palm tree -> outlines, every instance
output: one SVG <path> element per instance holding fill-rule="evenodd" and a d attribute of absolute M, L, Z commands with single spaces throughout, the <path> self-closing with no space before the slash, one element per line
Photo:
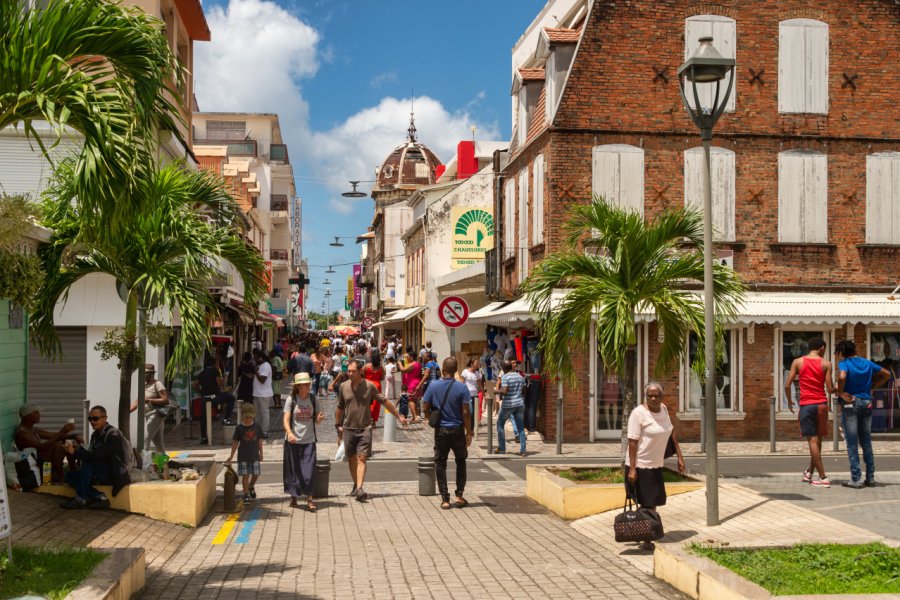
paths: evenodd
<path fill-rule="evenodd" d="M 147 164 L 142 157 L 147 144 L 153 144 L 158 126 L 178 133 L 173 120 L 179 115 L 171 99 L 180 97 L 173 92 L 184 76 L 167 44 L 162 22 L 138 9 L 103 0 L 48 0 L 43 8 L 33 9 L 24 1 L 0 1 L 0 127 L 22 126 L 25 133 L 50 160 L 49 150 L 36 128 L 37 122 L 47 122 L 57 133 L 57 144 L 65 129 L 75 130 L 84 137 L 84 145 L 78 159 L 81 164 L 75 184 L 83 201 L 107 209 L 95 214 L 108 219 L 126 210 L 107 190 L 122 186 L 110 185 L 111 180 L 133 183 Z"/>
<path fill-rule="evenodd" d="M 136 337 L 139 307 L 157 304 L 180 317 L 181 331 L 167 368 L 168 375 L 191 368 L 196 358 L 209 344 L 209 315 L 219 308 L 207 287 L 217 273 L 216 262 L 226 261 L 234 267 L 243 282 L 245 303 L 255 307 L 265 288 L 263 259 L 259 252 L 240 236 L 243 216 L 219 177 L 203 171 L 190 171 L 177 164 L 162 168 L 149 168 L 150 178 L 139 182 L 131 209 L 113 232 L 97 230 L 98 226 L 79 202 L 71 202 L 77 185 L 79 166 L 72 161 L 63 161 L 43 198 L 43 224 L 54 231 L 51 241 L 42 251 L 41 258 L 46 275 L 31 322 L 31 338 L 43 354 L 52 357 L 60 356 L 60 345 L 54 326 L 54 309 L 76 282 L 90 273 L 105 273 L 115 278 L 128 294 L 125 312 L 125 336 L 133 342 Z M 127 436 L 131 398 L 131 374 L 140 363 L 139 348 L 120 364 L 119 425 Z"/>
<path fill-rule="evenodd" d="M 636 213 L 616 208 L 595 195 L 591 203 L 574 207 L 570 219 L 564 226 L 564 244 L 562 249 L 548 256 L 535 267 L 522 286 L 534 312 L 539 314 L 540 348 L 548 371 L 558 370 L 558 375 L 570 384 L 575 383 L 571 357 L 574 352 L 595 351 L 589 347 L 592 332 L 596 333 L 597 347 L 605 369 L 618 375 L 625 386 L 622 429 L 624 442 L 628 416 L 634 407 L 635 361 L 629 358 L 636 344 L 636 315 L 653 310 L 658 325 L 665 333 L 654 372 L 661 375 L 675 367 L 684 354 L 687 337 L 693 331 L 698 337 L 700 346 L 694 368 L 702 374 L 704 315 L 702 298 L 695 288 L 703 283 L 703 213 L 688 209 L 670 210 L 648 221 Z M 714 265 L 714 290 L 717 318 L 717 343 L 722 344 L 725 323 L 733 318 L 745 288 L 731 268 Z"/>

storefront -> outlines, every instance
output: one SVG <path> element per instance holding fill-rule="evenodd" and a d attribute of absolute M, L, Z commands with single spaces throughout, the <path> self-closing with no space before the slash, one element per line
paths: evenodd
<path fill-rule="evenodd" d="M 871 349 L 869 358 L 889 371 L 891 375 L 891 379 L 881 387 L 873 391 L 873 403 L 872 429 L 873 433 L 900 433 L 900 381 L 896 378 L 900 370 L 900 325 L 891 327 L 876 327 L 868 329 L 866 346 Z"/>

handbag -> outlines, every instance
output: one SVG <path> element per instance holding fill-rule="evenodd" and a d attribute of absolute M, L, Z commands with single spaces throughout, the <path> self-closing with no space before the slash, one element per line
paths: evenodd
<path fill-rule="evenodd" d="M 615 542 L 633 542 L 654 541 L 664 536 L 664 531 L 661 519 L 657 512 L 646 508 L 635 508 L 636 500 L 633 504 L 631 496 L 627 496 L 623 512 L 615 517 L 614 522 Z"/>
<path fill-rule="evenodd" d="M 664 451 L 664 459 L 667 459 L 677 454 L 675 443 L 671 434 L 668 439 L 666 447 Z"/>
<path fill-rule="evenodd" d="M 450 390 L 453 384 L 452 379 L 447 386 L 442 401 L 440 408 L 436 411 L 432 410 L 429 414 L 429 426 L 436 429 L 439 425 L 441 420 L 441 415 L 443 408 L 446 403 Z"/>

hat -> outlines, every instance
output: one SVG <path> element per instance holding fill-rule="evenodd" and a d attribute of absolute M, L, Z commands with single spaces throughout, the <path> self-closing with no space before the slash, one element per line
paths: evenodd
<path fill-rule="evenodd" d="M 40 412 L 40 408 L 38 406 L 30 404 L 25 404 L 19 408 L 18 412 L 20 419 L 26 417 L 31 414 L 36 412 Z"/>
<path fill-rule="evenodd" d="M 309 373 L 303 372 L 297 373 L 294 377 L 293 384 L 296 385 L 311 384 L 312 382 Z"/>
<path fill-rule="evenodd" d="M 149 363 L 144 365 L 144 370 L 147 372 L 156 372 L 155 365 Z"/>

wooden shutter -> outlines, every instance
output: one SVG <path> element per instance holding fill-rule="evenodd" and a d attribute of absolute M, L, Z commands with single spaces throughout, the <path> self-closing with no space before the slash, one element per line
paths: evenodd
<path fill-rule="evenodd" d="M 545 64 L 545 123 L 551 124 L 554 111 L 557 94 L 556 89 L 556 74 L 557 54 L 555 49 L 551 49 Z"/>
<path fill-rule="evenodd" d="M 506 184 L 506 192 L 504 198 L 504 259 L 514 256 L 515 240 L 515 230 L 514 226 L 515 210 L 515 180 L 509 179 Z"/>
<path fill-rule="evenodd" d="M 528 168 L 527 166 L 519 173 L 519 188 L 518 192 L 519 196 L 518 245 L 517 249 L 518 261 L 518 280 L 520 283 L 525 279 L 528 270 L 529 238 L 528 234 L 529 220 L 529 214 L 528 205 L 529 201 L 528 188 Z"/>
<path fill-rule="evenodd" d="M 780 153 L 778 170 L 779 184 L 779 241 L 791 243 L 828 243 L 827 223 L 828 204 L 827 199 L 827 156 L 819 152 L 803 150 L 792 150 Z"/>
<path fill-rule="evenodd" d="M 685 59 L 689 58 L 699 47 L 698 39 L 707 36 L 713 37 L 713 44 L 717 51 L 725 58 L 736 58 L 736 25 L 734 19 L 716 15 L 698 15 L 686 19 L 685 26 Z M 697 89 L 702 105 L 707 107 L 711 106 L 715 97 L 716 83 L 698 84 Z M 726 113 L 735 111 L 737 90 L 735 85 L 732 90 L 726 106 Z M 727 77 L 719 84 L 720 96 L 724 94 L 728 85 Z M 688 93 L 686 88 L 686 96 L 693 109 L 693 93 Z"/>
<path fill-rule="evenodd" d="M 533 243 L 536 245 L 544 242 L 544 159 L 543 155 L 538 155 L 534 161 L 533 172 L 534 183 L 533 190 L 532 223 L 532 233 Z"/>
<path fill-rule="evenodd" d="M 866 156 L 866 242 L 872 244 L 900 244 L 900 152 L 884 152 Z"/>
<path fill-rule="evenodd" d="M 592 155 L 592 192 L 604 198 L 612 205 L 644 215 L 644 151 L 640 148 L 628 145 L 613 144 L 593 147 Z"/>
<path fill-rule="evenodd" d="M 779 113 L 805 113 L 828 114 L 828 66 L 829 60 L 828 37 L 828 25 L 822 22 L 808 19 L 792 19 L 779 23 L 779 73 L 778 101 Z"/>
<path fill-rule="evenodd" d="M 711 166 L 711 192 L 714 239 L 718 241 L 736 241 L 735 224 L 735 152 L 724 148 L 712 147 L 710 160 Z M 697 147 L 684 152 L 684 183 L 685 205 L 703 211 L 704 161 L 703 147 Z"/>

